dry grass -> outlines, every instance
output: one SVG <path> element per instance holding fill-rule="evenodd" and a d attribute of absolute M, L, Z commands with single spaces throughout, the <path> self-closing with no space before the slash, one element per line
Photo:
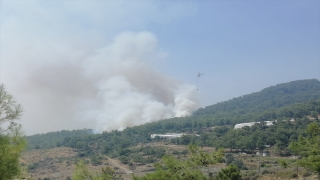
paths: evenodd
<path fill-rule="evenodd" d="M 24 152 L 20 162 L 23 164 L 25 169 L 26 169 L 34 164 L 36 168 L 29 170 L 29 173 L 25 173 L 25 177 L 31 177 L 36 180 L 47 178 L 59 180 L 64 180 L 68 177 L 71 177 L 75 169 L 75 165 L 77 152 L 70 148 L 62 147 L 43 150 L 35 150 Z M 281 179 L 316 180 L 317 177 L 303 168 L 299 167 L 298 173 L 296 173 L 296 166 L 294 161 L 290 157 L 286 158 L 280 157 L 265 157 L 246 154 L 234 154 L 234 158 L 243 160 L 249 170 L 243 170 L 241 171 L 245 179 L 257 179 L 266 180 Z M 130 171 L 134 173 L 137 176 L 142 176 L 150 172 L 154 169 L 153 164 L 149 164 L 137 165 L 133 167 L 123 164 L 119 160 L 103 156 L 102 165 L 96 166 L 88 165 L 89 169 L 93 171 L 100 171 L 102 167 L 108 166 L 113 169 L 116 168 L 116 172 L 122 175 L 125 179 L 129 180 L 132 179 L 132 175 Z M 165 149 L 170 154 L 175 150 L 180 152 L 188 149 L 188 146 L 184 146 L 168 144 L 164 142 L 159 142 L 155 143 L 149 143 L 148 146 L 153 147 L 160 147 Z M 281 168 L 277 162 L 280 159 L 284 159 L 290 162 L 288 168 Z M 216 149 L 206 147 L 202 148 L 207 152 L 212 152 Z M 220 169 L 225 167 L 224 163 L 215 165 L 215 167 Z M 260 172 L 257 165 L 260 163 L 265 162 L 265 167 L 260 167 Z M 294 178 L 294 174 L 298 174 L 298 177 Z M 184 157 L 184 155 L 180 155 L 180 159 Z"/>

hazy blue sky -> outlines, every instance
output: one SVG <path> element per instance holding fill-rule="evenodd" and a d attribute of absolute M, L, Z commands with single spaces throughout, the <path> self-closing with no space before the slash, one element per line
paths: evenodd
<path fill-rule="evenodd" d="M 225 1 L 218 0 L 194 1 L 149 1 L 145 0 L 121 1 L 8 1 L 2 0 L 0 6 L 0 80 L 24 107 L 25 111 L 21 122 L 24 126 L 27 134 L 57 130 L 88 127 L 93 128 L 112 129 L 135 125 L 163 118 L 187 115 L 196 108 L 214 104 L 257 91 L 270 86 L 295 80 L 320 78 L 320 0 L 303 0 Z M 195 77 L 198 72 L 207 73 L 199 78 Z"/>
<path fill-rule="evenodd" d="M 165 27 L 149 28 L 158 35 L 160 46 L 171 55 L 165 70 L 171 75 L 192 83 L 193 81 L 189 74 L 194 74 L 199 71 L 208 73 L 201 80 L 200 94 L 202 102 L 207 105 L 256 91 L 269 86 L 300 79 L 320 78 L 320 1 L 314 1 L 202 1 L 198 1 L 198 11 L 194 16 L 189 17 Z"/>

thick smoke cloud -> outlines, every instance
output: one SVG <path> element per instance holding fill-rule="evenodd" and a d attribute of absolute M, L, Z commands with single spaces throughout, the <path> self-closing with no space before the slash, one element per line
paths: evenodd
<path fill-rule="evenodd" d="M 195 96 L 195 87 L 190 85 L 182 84 L 157 72 L 146 64 L 153 58 L 160 58 L 164 55 L 157 50 L 157 40 L 152 33 L 144 32 L 136 34 L 127 32 L 116 37 L 113 43 L 97 51 L 96 54 L 86 59 L 83 64 L 85 76 L 94 80 L 94 86 L 98 92 L 99 106 L 90 110 L 86 110 L 78 117 L 83 117 L 86 119 L 96 119 L 98 131 L 106 130 L 117 129 L 141 124 L 156 120 L 190 115 L 197 107 Z M 89 105 L 86 109 L 91 109 Z"/>
<path fill-rule="evenodd" d="M 29 68 L 20 67 L 25 76 L 21 77 L 20 83 L 14 83 L 15 88 L 13 92 L 18 94 L 17 99 L 23 105 L 25 112 L 22 121 L 29 121 L 23 125 L 28 129 L 37 128 L 36 132 L 43 132 L 55 130 L 85 128 L 94 128 L 97 132 L 108 131 L 115 129 L 122 129 L 128 126 L 132 126 L 167 118 L 188 116 L 198 107 L 195 95 L 196 88 L 192 85 L 184 84 L 160 73 L 150 66 L 150 62 L 160 61 L 167 56 L 157 46 L 157 39 L 152 33 L 146 32 L 135 33 L 129 32 L 124 32 L 119 35 L 108 45 L 92 53 L 80 53 L 71 49 L 69 55 L 64 57 L 64 52 L 61 53 L 61 58 L 55 61 L 51 60 L 43 61 L 30 61 Z M 7 82 L 12 85 L 13 82 Z M 41 52 L 38 56 L 42 56 Z"/>
<path fill-rule="evenodd" d="M 153 64 L 166 61 L 167 54 L 160 50 L 155 36 L 148 32 L 135 33 L 122 31 L 127 30 L 139 32 L 154 24 L 165 26 L 183 18 L 192 16 L 197 12 L 196 4 L 192 2 L 172 2 L 168 3 L 156 1 L 141 2 L 115 1 L 80 1 L 76 3 L 70 2 L 51 1 L 46 3 L 31 0 L 27 2 L 1 1 L 0 12 L 0 81 L 22 106 L 24 111 L 20 122 L 27 135 L 67 129 L 94 128 L 99 132 L 104 130 L 119 129 L 161 119 L 188 115 L 197 107 L 194 92 L 195 88 L 168 77 L 154 69 L 158 68 Z"/>

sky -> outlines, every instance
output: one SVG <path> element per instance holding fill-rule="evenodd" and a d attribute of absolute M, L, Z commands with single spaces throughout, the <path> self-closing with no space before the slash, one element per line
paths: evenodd
<path fill-rule="evenodd" d="M 15 97 L 16 101 L 22 105 L 24 111 L 19 121 L 27 135 L 67 129 L 93 128 L 97 132 L 114 130 L 167 118 L 188 116 L 199 107 L 203 107 L 262 90 L 267 87 L 296 80 L 307 79 L 320 79 L 320 0 L 244 1 L 153 1 L 149 0 L 119 1 L 83 0 L 59 1 L 36 1 L 0 0 L 0 83 L 5 85 L 6 90 Z M 198 72 L 205 75 L 197 77 Z"/>

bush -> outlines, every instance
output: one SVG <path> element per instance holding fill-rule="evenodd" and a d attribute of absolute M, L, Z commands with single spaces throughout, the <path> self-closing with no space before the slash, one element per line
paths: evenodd
<path fill-rule="evenodd" d="M 165 150 L 160 148 L 155 150 L 157 151 L 155 152 L 156 154 L 154 155 L 158 158 L 162 158 L 165 154 Z"/>
<path fill-rule="evenodd" d="M 216 177 L 217 180 L 233 180 L 242 179 L 242 176 L 240 170 L 237 168 L 238 167 L 232 164 L 229 165 L 225 168 L 221 169 L 220 173 L 219 171 Z"/>
<path fill-rule="evenodd" d="M 312 173 L 311 173 L 307 171 L 308 172 L 304 172 L 302 175 L 303 177 L 307 177 L 312 175 Z"/>
<path fill-rule="evenodd" d="M 133 154 L 132 156 L 132 160 L 137 163 L 142 163 L 144 159 L 142 155 L 140 154 Z"/>
<path fill-rule="evenodd" d="M 143 160 L 145 161 L 143 162 L 148 163 L 154 163 L 156 160 L 153 158 L 148 158 Z"/>
<path fill-rule="evenodd" d="M 136 166 L 132 166 L 134 165 L 130 166 L 129 165 L 130 170 L 135 170 L 136 168 Z"/>
<path fill-rule="evenodd" d="M 39 165 L 39 163 L 33 163 L 33 164 L 28 166 L 28 170 L 31 171 L 36 169 Z"/>
<path fill-rule="evenodd" d="M 173 149 L 172 154 L 178 155 L 179 153 L 179 151 L 175 150 L 174 151 Z"/>
<path fill-rule="evenodd" d="M 249 177 L 254 176 L 258 173 L 255 171 L 247 171 L 244 175 L 245 177 Z"/>
<path fill-rule="evenodd" d="M 248 169 L 245 165 L 242 160 L 235 160 L 231 163 L 235 165 L 240 169 L 243 170 L 247 170 Z"/>
<path fill-rule="evenodd" d="M 242 160 L 239 160 L 235 159 L 233 155 L 229 153 L 227 153 L 225 157 L 225 161 L 226 165 L 232 164 L 236 166 L 240 169 L 242 170 L 246 170 L 248 169 L 245 165 Z"/>
<path fill-rule="evenodd" d="M 273 174 L 273 172 L 265 169 L 265 170 L 262 171 L 262 174 Z"/>
<path fill-rule="evenodd" d="M 229 153 L 228 152 L 225 156 L 225 161 L 226 165 L 228 165 L 232 163 L 234 160 L 235 162 L 235 159 L 233 155 Z"/>
<path fill-rule="evenodd" d="M 78 152 L 77 156 L 80 157 L 86 157 L 86 154 L 82 152 Z"/>
<path fill-rule="evenodd" d="M 180 152 L 180 153 L 184 155 L 188 153 L 188 150 L 184 150 Z"/>
<path fill-rule="evenodd" d="M 102 157 L 100 156 L 92 155 L 94 156 L 90 156 L 90 158 L 92 165 L 96 166 L 97 165 L 101 165 L 102 163 Z"/>
<path fill-rule="evenodd" d="M 125 156 L 120 156 L 118 159 L 120 162 L 124 164 L 128 164 L 129 158 Z"/>

